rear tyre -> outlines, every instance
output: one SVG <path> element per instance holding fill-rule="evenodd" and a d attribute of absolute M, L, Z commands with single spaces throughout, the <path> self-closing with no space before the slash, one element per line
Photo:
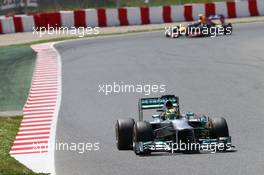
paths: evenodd
<path fill-rule="evenodd" d="M 233 24 L 229 23 L 225 26 L 224 27 L 224 34 L 227 35 L 231 35 L 233 31 L 232 25 Z"/>
<path fill-rule="evenodd" d="M 143 121 L 145 122 L 139 121 L 135 123 L 134 128 L 133 136 L 134 144 L 134 151 L 136 155 L 150 155 L 151 153 L 151 151 L 149 150 L 143 150 L 145 151 L 140 150 L 140 141 L 141 143 L 144 142 L 153 141 L 153 133 L 152 128 L 149 122 Z"/>
<path fill-rule="evenodd" d="M 211 125 L 211 134 L 212 138 L 227 137 L 229 137 L 229 133 L 228 126 L 226 120 L 222 117 L 220 118 L 212 118 L 210 119 Z"/>
<path fill-rule="evenodd" d="M 134 122 L 135 124 L 134 119 L 128 118 L 130 119 L 121 119 L 117 120 L 115 128 L 116 134 L 116 142 L 118 150 L 128 150 L 132 149 L 133 145 L 133 132 Z"/>

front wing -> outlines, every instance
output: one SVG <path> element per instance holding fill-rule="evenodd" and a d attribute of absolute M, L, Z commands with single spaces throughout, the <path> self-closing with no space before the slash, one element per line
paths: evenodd
<path fill-rule="evenodd" d="M 145 152 L 169 152 L 173 153 L 180 152 L 196 152 L 201 151 L 210 152 L 212 153 L 224 151 L 224 152 L 233 151 L 235 147 L 231 144 L 231 137 L 220 137 L 222 138 L 214 139 L 208 139 L 210 138 L 204 139 L 200 139 L 195 143 L 186 143 L 178 142 L 180 143 L 175 143 L 171 141 L 164 141 L 138 142 L 134 144 L 134 149 L 138 152 L 144 153 Z"/>

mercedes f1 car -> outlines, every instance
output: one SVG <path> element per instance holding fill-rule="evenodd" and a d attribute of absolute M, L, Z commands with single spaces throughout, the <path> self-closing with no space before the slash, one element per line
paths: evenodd
<path fill-rule="evenodd" d="M 139 100 L 139 120 L 137 121 L 131 118 L 117 120 L 115 127 L 116 137 L 116 143 L 118 150 L 134 150 L 136 155 L 148 155 L 154 152 L 169 152 L 173 153 L 177 152 L 190 153 L 199 153 L 202 151 L 208 151 L 212 152 L 221 151 L 234 151 L 234 147 L 231 143 L 231 137 L 230 137 L 227 123 L 224 118 L 213 118 L 203 115 L 198 115 L 192 112 L 189 112 L 184 114 L 180 114 L 179 103 L 179 98 L 173 95 L 166 95 L 155 98 L 143 98 Z M 143 121 L 143 111 L 151 109 L 155 109 L 157 114 L 152 115 L 152 121 Z M 170 101 L 175 111 L 175 113 L 165 120 L 164 113 L 166 112 L 165 105 Z"/>
<path fill-rule="evenodd" d="M 233 31 L 233 28 L 231 23 L 226 23 L 225 21 L 225 17 L 222 15 L 213 15 L 206 18 L 205 22 L 197 22 L 188 24 L 184 26 L 180 25 L 181 26 L 172 27 L 168 28 L 165 32 L 165 37 L 177 38 L 181 36 L 194 37 L 204 37 L 209 36 L 213 37 L 221 35 L 231 35 Z"/>

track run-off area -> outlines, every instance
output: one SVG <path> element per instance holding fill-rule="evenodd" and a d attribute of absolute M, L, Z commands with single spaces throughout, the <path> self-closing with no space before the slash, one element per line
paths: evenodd
<path fill-rule="evenodd" d="M 55 45 L 62 58 L 62 99 L 58 119 L 56 141 L 63 143 L 92 143 L 91 150 L 81 154 L 77 151 L 56 151 L 55 158 L 56 175 L 86 174 L 115 175 L 149 175 L 168 174 L 187 175 L 205 175 L 214 174 L 243 175 L 252 174 L 259 175 L 264 173 L 264 135 L 264 51 L 263 47 L 264 39 L 263 33 L 264 23 L 252 23 L 250 24 L 235 24 L 232 36 L 221 36 L 213 38 L 184 38 L 175 39 L 165 38 L 163 31 L 97 38 L 84 40 L 65 42 Z M 133 151 L 118 151 L 116 147 L 114 125 L 117 119 L 132 117 L 138 119 L 138 99 L 146 93 L 113 93 L 106 95 L 99 91 L 99 85 L 112 84 L 114 82 L 135 85 L 139 84 L 144 85 L 166 85 L 166 94 L 174 94 L 180 97 L 180 106 L 182 111 L 190 111 L 206 114 L 212 117 L 226 117 L 229 127 L 229 131 L 237 151 L 232 153 L 200 154 L 170 154 L 164 153 L 143 157 L 136 156 Z M 99 143 L 100 150 L 94 150 L 94 143 Z M 162 95 L 161 93 L 153 93 L 149 96 L 153 97 Z"/>

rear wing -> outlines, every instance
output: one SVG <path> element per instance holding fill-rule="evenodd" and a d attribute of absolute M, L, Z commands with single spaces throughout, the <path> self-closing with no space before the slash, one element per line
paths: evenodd
<path fill-rule="evenodd" d="M 165 102 L 169 100 L 170 101 L 172 102 L 174 107 L 178 107 L 176 108 L 179 109 L 179 97 L 178 97 L 174 95 L 163 95 L 165 96 L 150 98 L 141 98 L 139 101 L 139 121 L 143 121 L 143 110 L 158 109 L 160 109 L 164 107 Z"/>
<path fill-rule="evenodd" d="M 208 19 L 213 20 L 218 20 L 222 18 L 223 19 L 225 19 L 225 16 L 221 14 L 217 14 L 219 15 L 210 15 L 208 18 Z"/>

